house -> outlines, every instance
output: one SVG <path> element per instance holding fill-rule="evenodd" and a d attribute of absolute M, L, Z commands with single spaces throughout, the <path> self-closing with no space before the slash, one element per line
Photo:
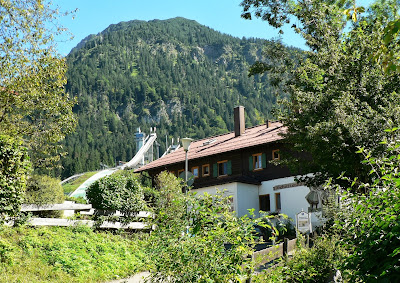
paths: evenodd
<path fill-rule="evenodd" d="M 192 142 L 188 151 L 188 167 L 195 177 L 192 189 L 200 194 L 204 193 L 215 194 L 217 190 L 224 190 L 226 194 L 232 196 L 232 208 L 240 216 L 247 214 L 249 209 L 254 208 L 257 216 L 260 210 L 272 213 L 277 212 L 284 213 L 294 220 L 296 214 L 303 210 L 307 211 L 310 205 L 304 197 L 311 192 L 309 188 L 295 182 L 294 177 L 286 167 L 274 165 L 270 161 L 280 159 L 280 150 L 283 146 L 283 138 L 281 134 L 287 130 L 280 122 L 269 122 L 265 124 L 245 129 L 245 123 L 244 106 L 234 108 L 235 131 L 233 132 Z M 167 170 L 177 176 L 184 172 L 185 164 L 185 153 L 182 147 L 175 151 L 136 170 L 135 172 L 147 171 L 152 178 L 162 171 Z M 318 222 L 314 215 L 313 222 Z"/>

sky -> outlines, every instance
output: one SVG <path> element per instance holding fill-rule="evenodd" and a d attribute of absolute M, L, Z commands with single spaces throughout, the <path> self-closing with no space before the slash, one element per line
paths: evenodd
<path fill-rule="evenodd" d="M 122 21 L 139 20 L 143 20 L 147 21 L 155 19 L 162 20 L 177 17 L 182 17 L 196 21 L 217 31 L 235 36 L 240 38 L 245 37 L 253 37 L 265 39 L 277 39 L 279 35 L 277 30 L 271 27 L 270 28 L 266 22 L 256 19 L 249 21 L 240 18 L 241 13 L 240 0 L 202 0 L 198 1 L 188 0 L 153 0 L 149 1 L 141 0 L 55 0 L 54 3 L 59 6 L 61 11 L 72 10 L 78 9 L 73 20 L 72 16 L 63 17 L 60 21 L 61 25 L 67 28 L 74 35 L 74 39 L 69 41 L 58 41 L 58 50 L 60 54 L 65 55 L 83 39 L 90 34 L 96 34 L 102 31 L 112 24 L 116 24 Z M 304 40 L 288 27 L 284 29 L 284 33 L 282 40 L 285 44 L 305 49 Z"/>

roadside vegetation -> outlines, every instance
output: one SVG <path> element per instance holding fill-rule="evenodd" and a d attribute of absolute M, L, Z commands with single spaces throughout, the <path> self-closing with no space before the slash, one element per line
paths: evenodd
<path fill-rule="evenodd" d="M 144 262 L 145 254 L 143 248 L 143 242 L 138 236 L 122 233 L 98 232 L 87 227 L 82 226 L 73 228 L 43 227 L 38 228 L 26 227 L 0 227 L 0 282 L 101 282 L 114 279 L 123 278 L 145 269 Z"/>

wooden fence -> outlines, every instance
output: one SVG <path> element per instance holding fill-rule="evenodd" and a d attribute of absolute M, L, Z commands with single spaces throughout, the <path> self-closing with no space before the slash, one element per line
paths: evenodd
<path fill-rule="evenodd" d="M 253 259 L 256 263 L 259 266 L 263 265 L 274 260 L 283 256 L 291 253 L 294 249 L 295 248 L 297 239 L 294 239 L 290 240 L 286 238 L 285 237 L 284 242 L 262 250 L 254 252 L 252 256 Z"/>
<path fill-rule="evenodd" d="M 76 204 L 76 203 L 67 201 L 61 204 L 43 205 L 22 205 L 21 211 L 26 212 L 51 211 L 62 211 L 67 212 L 67 215 L 73 215 L 77 210 L 82 215 L 93 215 L 95 210 L 93 209 L 91 204 Z M 37 218 L 33 217 L 28 220 L 28 224 L 35 226 L 64 226 L 62 227 L 80 225 L 95 226 L 96 222 L 92 220 L 75 220 L 64 218 Z M 99 228 L 110 229 L 153 229 L 155 228 L 144 222 L 132 222 L 126 223 L 105 221 L 97 227 Z M 153 217 L 150 212 L 141 211 L 135 214 L 136 217 L 143 218 Z M 107 215 L 123 216 L 124 214 L 118 211 L 113 212 L 108 212 Z M 6 222 L 6 225 L 14 226 L 14 221 L 13 220 Z"/>

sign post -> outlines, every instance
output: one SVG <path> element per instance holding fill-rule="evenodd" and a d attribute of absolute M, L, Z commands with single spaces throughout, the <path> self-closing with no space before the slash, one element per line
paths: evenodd
<path fill-rule="evenodd" d="M 301 233 L 304 234 L 308 233 L 312 233 L 311 216 L 311 214 L 303 211 L 302 211 L 296 214 L 296 230 Z"/>

